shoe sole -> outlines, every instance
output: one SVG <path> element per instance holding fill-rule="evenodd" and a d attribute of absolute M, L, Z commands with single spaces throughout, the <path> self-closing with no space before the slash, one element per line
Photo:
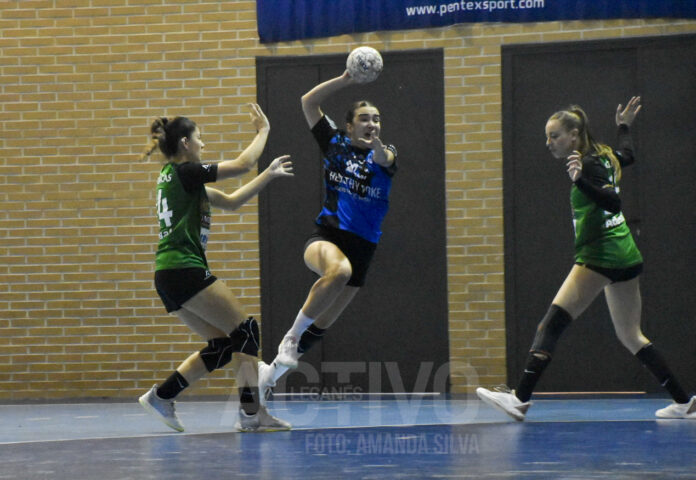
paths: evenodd
<path fill-rule="evenodd" d="M 691 416 L 683 415 L 679 416 L 673 415 L 675 416 L 669 415 L 661 415 L 656 413 L 655 416 L 660 419 L 667 419 L 688 420 L 696 420 L 696 416 L 692 414 Z"/>
<path fill-rule="evenodd" d="M 673 415 L 662 413 L 664 409 L 657 410 L 655 413 L 655 417 L 663 419 L 687 419 L 696 420 L 696 403 L 693 399 L 690 399 L 689 406 L 683 414 Z"/>
<path fill-rule="evenodd" d="M 243 433 L 266 433 L 282 431 L 289 431 L 293 427 L 269 427 L 247 428 L 243 428 L 237 425 L 235 427 L 238 432 Z"/>
<path fill-rule="evenodd" d="M 488 391 L 482 388 L 478 388 L 476 391 L 477 396 L 485 403 L 505 413 L 512 418 L 520 422 L 524 421 L 525 415 L 520 412 L 514 411 L 510 411 L 500 404 L 496 398 L 488 396 Z"/>
<path fill-rule="evenodd" d="M 177 426 L 167 421 L 166 418 L 161 415 L 159 411 L 158 411 L 153 407 L 146 401 L 141 397 L 139 400 L 140 405 L 149 413 L 159 419 L 163 423 L 174 430 L 178 432 L 184 432 L 184 426 Z"/>

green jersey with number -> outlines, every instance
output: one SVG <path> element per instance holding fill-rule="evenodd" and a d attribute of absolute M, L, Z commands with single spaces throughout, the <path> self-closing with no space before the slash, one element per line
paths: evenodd
<path fill-rule="evenodd" d="M 189 191 L 185 189 L 175 163 L 169 163 L 162 168 L 157 182 L 157 211 L 160 229 L 158 246 L 156 254 L 156 270 L 188 268 L 193 267 L 208 268 L 205 252 L 210 226 L 210 205 L 206 192 L 205 187 L 202 183 Z"/>
<path fill-rule="evenodd" d="M 579 263 L 614 269 L 626 268 L 641 263 L 643 259 L 635 243 L 622 212 L 614 213 L 604 210 L 574 184 L 571 189 L 571 203 L 573 211 L 575 234 L 575 261 Z M 606 184 L 611 185 L 618 192 L 614 169 L 609 160 L 605 158 L 600 158 L 594 161 L 599 161 L 606 171 Z"/>

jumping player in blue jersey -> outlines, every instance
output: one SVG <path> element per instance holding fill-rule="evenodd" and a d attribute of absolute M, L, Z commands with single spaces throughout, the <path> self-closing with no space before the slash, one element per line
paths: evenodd
<path fill-rule="evenodd" d="M 259 362 L 259 387 L 262 397 L 286 371 L 297 367 L 299 357 L 318 341 L 341 314 L 364 284 L 367 271 L 381 235 L 381 224 L 388 210 L 391 181 L 396 169 L 396 150 L 394 146 L 384 144 L 380 138 L 381 126 L 380 111 L 369 101 L 357 101 L 346 114 L 346 132 L 338 129 L 332 120 L 322 112 L 321 104 L 334 93 L 356 83 L 346 70 L 342 75 L 317 85 L 302 97 L 302 108 L 308 124 L 323 154 L 325 197 L 323 207 L 316 220 L 316 230 L 305 243 L 304 258 L 306 266 L 320 277 L 312 287 L 292 326 L 281 341 L 275 360 L 269 365 Z"/>

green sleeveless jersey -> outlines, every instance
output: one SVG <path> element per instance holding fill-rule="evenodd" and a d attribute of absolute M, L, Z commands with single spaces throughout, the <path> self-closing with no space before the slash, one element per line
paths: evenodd
<path fill-rule="evenodd" d="M 574 184 L 571 189 L 570 195 L 575 233 L 575 262 L 606 268 L 618 269 L 625 268 L 642 263 L 643 259 L 635 243 L 622 212 L 614 213 L 604 210 L 600 207 Z M 616 182 L 614 169 L 609 159 L 603 157 L 595 160 L 600 162 L 606 171 L 606 184 L 612 185 L 618 193 L 618 187 Z"/>
<path fill-rule="evenodd" d="M 157 213 L 160 227 L 159 240 L 156 256 L 156 270 L 175 269 L 197 267 L 208 269 L 205 253 L 210 226 L 210 206 L 204 184 L 200 182 L 188 192 L 184 187 L 179 171 L 174 163 L 169 163 L 162 168 L 157 183 Z"/>

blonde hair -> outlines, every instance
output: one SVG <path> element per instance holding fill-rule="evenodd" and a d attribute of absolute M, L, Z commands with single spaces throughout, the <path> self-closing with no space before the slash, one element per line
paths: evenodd
<path fill-rule="evenodd" d="M 621 177 L 621 165 L 612 148 L 605 144 L 595 141 L 589 130 L 589 121 L 587 116 L 583 109 L 577 105 L 571 105 L 565 110 L 558 111 L 551 116 L 548 120 L 558 120 L 567 132 L 577 128 L 580 141 L 578 150 L 583 156 L 590 154 L 597 157 L 605 157 L 609 159 L 615 172 L 615 179 L 618 183 Z"/>

